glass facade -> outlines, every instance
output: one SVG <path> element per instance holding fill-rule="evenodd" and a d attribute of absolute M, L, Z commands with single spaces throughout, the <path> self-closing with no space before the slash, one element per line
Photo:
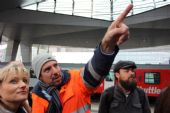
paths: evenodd
<path fill-rule="evenodd" d="M 134 6 L 133 10 L 129 14 L 129 15 L 133 15 L 137 14 L 150 10 L 164 6 L 170 4 L 170 0 L 45 0 L 47 1 L 35 4 L 28 6 L 22 8 L 26 9 L 42 11 L 58 13 L 63 14 L 79 16 L 87 17 L 92 18 L 108 20 L 114 20 L 126 6 L 130 3 L 132 3 Z"/>

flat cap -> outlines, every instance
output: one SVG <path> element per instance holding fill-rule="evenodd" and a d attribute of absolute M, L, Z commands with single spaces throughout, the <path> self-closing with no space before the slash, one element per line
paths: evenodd
<path fill-rule="evenodd" d="M 122 60 L 118 61 L 114 66 L 114 70 L 113 68 L 114 72 L 118 72 L 120 69 L 124 69 L 133 68 L 134 69 L 138 67 L 136 66 L 135 62 L 131 61 L 123 61 Z"/>

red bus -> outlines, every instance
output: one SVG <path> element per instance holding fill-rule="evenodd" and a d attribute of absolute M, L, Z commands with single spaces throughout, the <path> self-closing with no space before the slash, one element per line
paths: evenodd
<path fill-rule="evenodd" d="M 148 67 L 142 67 L 144 68 L 139 67 L 135 70 L 136 76 L 138 87 L 142 88 L 146 93 L 148 96 L 152 97 L 156 97 L 160 94 L 161 90 L 170 85 L 170 64 L 169 66 L 165 66 L 161 65 L 163 66 L 160 65 L 156 67 L 152 65 L 151 67 L 151 65 Z"/>

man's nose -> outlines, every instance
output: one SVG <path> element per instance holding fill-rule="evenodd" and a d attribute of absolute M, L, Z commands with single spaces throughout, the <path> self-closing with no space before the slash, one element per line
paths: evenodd
<path fill-rule="evenodd" d="M 133 78 L 136 78 L 135 72 L 134 74 L 131 74 L 132 79 Z"/>
<path fill-rule="evenodd" d="M 130 73 L 131 77 L 134 77 L 132 78 L 136 77 L 135 72 L 131 70 Z"/>
<path fill-rule="evenodd" d="M 52 70 L 52 74 L 56 74 L 60 73 L 60 69 L 57 67 L 53 67 Z"/>

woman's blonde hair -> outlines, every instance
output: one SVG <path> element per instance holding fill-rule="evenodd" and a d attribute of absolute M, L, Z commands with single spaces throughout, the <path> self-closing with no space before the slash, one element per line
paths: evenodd
<path fill-rule="evenodd" d="M 8 73 L 10 73 L 25 74 L 29 76 L 29 74 L 27 70 L 21 62 L 17 61 L 13 61 L 11 62 L 4 67 L 0 69 L 0 85 L 8 76 L 12 76 L 13 75 Z"/>

